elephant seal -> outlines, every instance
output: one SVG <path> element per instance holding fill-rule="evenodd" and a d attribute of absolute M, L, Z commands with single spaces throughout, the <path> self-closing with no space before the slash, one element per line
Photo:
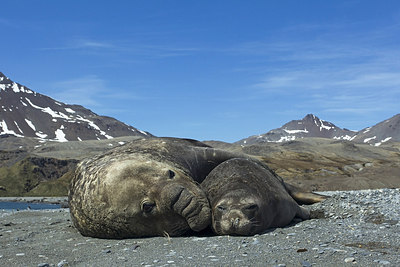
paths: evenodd
<path fill-rule="evenodd" d="M 285 184 L 282 179 L 278 176 L 264 164 L 249 159 L 235 158 L 224 162 L 211 171 L 201 185 L 207 196 L 210 202 L 212 213 L 212 228 L 215 233 L 219 235 L 252 235 L 264 232 L 267 228 L 282 227 L 288 225 L 294 217 L 298 217 L 304 220 L 309 219 L 310 215 L 309 211 L 303 207 L 299 206 L 294 199 L 295 197 L 299 202 L 308 203 L 320 202 L 325 197 L 315 194 L 298 192 L 295 187 Z"/>
<path fill-rule="evenodd" d="M 201 189 L 198 183 L 202 182 L 210 171 L 220 163 L 238 156 L 231 153 L 212 148 L 200 142 L 194 140 L 171 138 L 152 138 L 136 140 L 79 163 L 71 183 L 69 193 L 69 203 L 72 222 L 82 235 L 103 238 L 123 238 L 157 236 L 179 236 L 191 231 L 200 231 L 209 226 L 211 222 L 211 210 L 205 194 Z"/>

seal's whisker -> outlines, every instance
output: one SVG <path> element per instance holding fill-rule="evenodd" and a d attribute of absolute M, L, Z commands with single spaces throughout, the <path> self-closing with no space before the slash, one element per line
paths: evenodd
<path fill-rule="evenodd" d="M 163 231 L 163 236 L 167 238 L 168 242 L 168 243 L 172 243 L 172 240 L 168 232 L 167 231 Z"/>

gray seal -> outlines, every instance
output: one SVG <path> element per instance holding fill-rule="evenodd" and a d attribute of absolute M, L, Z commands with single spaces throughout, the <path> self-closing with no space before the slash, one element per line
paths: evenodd
<path fill-rule="evenodd" d="M 294 187 L 283 182 L 284 181 L 265 165 L 261 163 L 250 159 L 234 158 L 224 162 L 211 171 L 201 185 L 207 196 L 210 202 L 212 213 L 212 228 L 215 233 L 219 235 L 252 235 L 263 232 L 269 228 L 273 228 L 286 226 L 296 217 L 304 220 L 309 219 L 310 215 L 309 211 L 305 208 L 299 205 L 295 200 L 302 203 L 312 203 L 322 201 L 324 197 L 316 194 L 300 192 Z"/>
<path fill-rule="evenodd" d="M 123 238 L 153 236 L 178 236 L 193 231 L 200 231 L 209 226 L 211 222 L 211 212 L 208 200 L 199 185 L 213 168 L 225 161 L 238 155 L 212 148 L 198 141 L 172 138 L 153 138 L 137 140 L 92 158 L 82 161 L 78 166 L 70 186 L 69 197 L 69 203 L 72 222 L 82 235 L 103 238 Z"/>

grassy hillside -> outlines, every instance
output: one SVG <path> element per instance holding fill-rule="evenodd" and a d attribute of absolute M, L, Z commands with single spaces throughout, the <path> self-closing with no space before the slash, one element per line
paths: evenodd
<path fill-rule="evenodd" d="M 68 189 L 68 185 L 77 162 L 76 160 L 63 160 L 51 158 L 31 157 L 27 157 L 9 166 L 0 167 L 0 197 L 9 196 L 66 196 Z"/>

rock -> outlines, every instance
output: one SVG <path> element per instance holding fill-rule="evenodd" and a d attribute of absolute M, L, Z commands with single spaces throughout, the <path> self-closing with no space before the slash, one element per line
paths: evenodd
<path fill-rule="evenodd" d="M 68 262 L 65 260 L 60 261 L 57 265 L 57 267 L 64 267 L 69 266 Z"/>
<path fill-rule="evenodd" d="M 355 258 L 353 257 L 348 257 L 347 259 L 346 257 L 344 261 L 347 263 L 355 262 Z"/>
<path fill-rule="evenodd" d="M 388 261 L 384 260 L 374 260 L 374 262 L 375 262 L 382 265 L 389 265 L 392 264 Z"/>

